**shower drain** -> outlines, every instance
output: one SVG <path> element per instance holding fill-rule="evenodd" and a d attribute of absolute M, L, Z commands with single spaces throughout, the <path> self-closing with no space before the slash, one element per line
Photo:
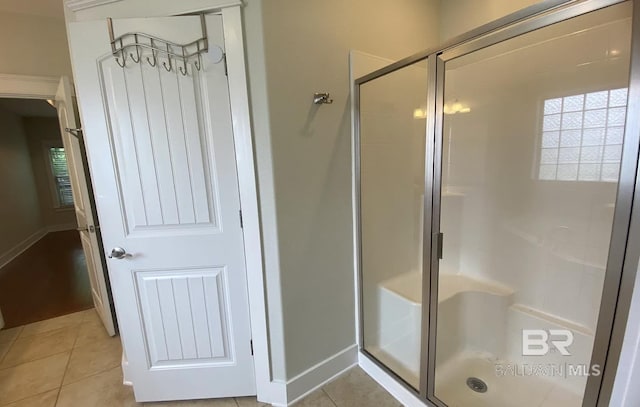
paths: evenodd
<path fill-rule="evenodd" d="M 469 377 L 466 381 L 467 386 L 472 390 L 479 393 L 484 393 L 486 392 L 488 388 L 485 382 L 482 380 L 476 377 Z"/>

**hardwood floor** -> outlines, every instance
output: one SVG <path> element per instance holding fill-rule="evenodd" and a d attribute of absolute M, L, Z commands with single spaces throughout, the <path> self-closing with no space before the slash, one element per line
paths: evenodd
<path fill-rule="evenodd" d="M 0 270 L 0 306 L 7 328 L 19 326 L 88 309 L 93 307 L 89 279 L 86 268 L 85 258 L 78 233 L 74 230 L 50 233 Z"/>

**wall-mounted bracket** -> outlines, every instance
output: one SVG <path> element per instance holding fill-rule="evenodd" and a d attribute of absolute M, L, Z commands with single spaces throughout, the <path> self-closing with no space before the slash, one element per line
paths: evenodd
<path fill-rule="evenodd" d="M 333 99 L 330 98 L 330 94 L 327 92 L 316 92 L 318 93 L 314 93 L 313 103 L 316 104 L 329 104 L 333 103 Z"/>

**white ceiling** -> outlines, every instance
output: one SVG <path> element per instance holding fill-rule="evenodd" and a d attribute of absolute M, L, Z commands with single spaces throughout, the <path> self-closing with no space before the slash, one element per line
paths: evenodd
<path fill-rule="evenodd" d="M 16 13 L 36 16 L 60 19 L 64 19 L 63 4 L 63 0 L 0 0 L 0 13 Z"/>
<path fill-rule="evenodd" d="M 31 99 L 0 98 L 0 109 L 6 110 L 23 117 L 57 117 L 57 110 L 49 104 L 46 100 Z"/>

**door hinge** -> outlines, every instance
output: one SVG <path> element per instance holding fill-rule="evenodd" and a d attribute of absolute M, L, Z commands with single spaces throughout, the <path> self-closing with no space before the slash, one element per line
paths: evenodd
<path fill-rule="evenodd" d="M 252 357 L 254 355 L 253 342 L 254 341 L 250 340 L 250 345 L 251 353 Z"/>
<path fill-rule="evenodd" d="M 82 128 L 65 128 L 65 131 L 75 137 L 79 139 L 82 139 L 82 135 L 83 131 Z"/>
<path fill-rule="evenodd" d="M 224 68 L 225 76 L 228 76 L 228 68 L 226 56 L 226 53 L 223 53 L 223 58 Z"/>
<path fill-rule="evenodd" d="M 95 233 L 99 226 L 89 225 L 82 227 L 78 227 L 76 230 L 79 232 L 83 232 L 83 231 L 91 233 Z"/>
<path fill-rule="evenodd" d="M 243 228 L 243 219 L 242 210 L 239 210 L 239 211 L 240 227 Z"/>

